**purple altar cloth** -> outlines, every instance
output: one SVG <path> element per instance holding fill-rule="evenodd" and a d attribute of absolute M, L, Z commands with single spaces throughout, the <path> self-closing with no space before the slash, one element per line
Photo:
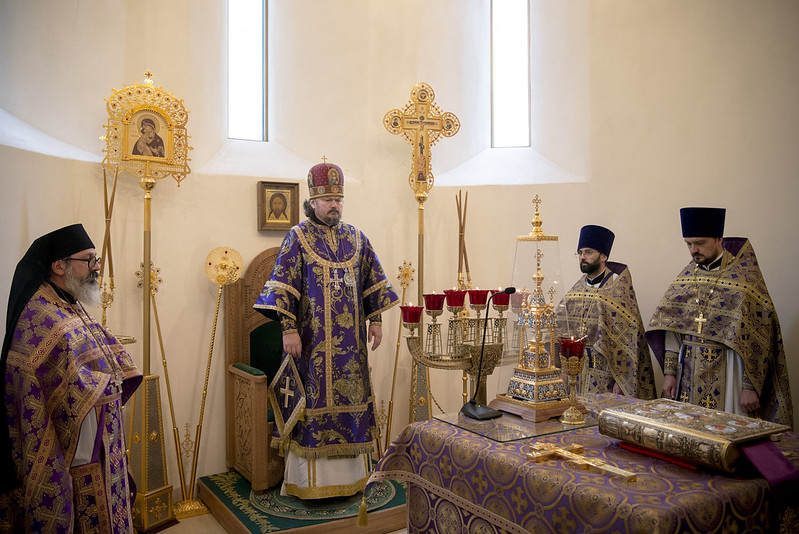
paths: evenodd
<path fill-rule="evenodd" d="M 605 532 L 662 533 L 715 532 L 799 532 L 799 499 L 789 499 L 788 508 L 776 509 L 768 483 L 757 475 L 732 476 L 704 470 L 694 470 L 620 448 L 617 440 L 601 435 L 596 426 L 506 443 L 497 442 L 439 420 L 429 420 L 408 425 L 392 443 L 378 464 L 371 480 L 388 478 L 408 482 L 408 532 L 526 532 L 544 533 Z M 533 441 L 564 445 L 579 444 L 585 448 L 585 456 L 600 459 L 637 475 L 634 481 L 584 468 L 556 457 L 539 463 L 527 462 L 523 449 Z M 799 466 L 799 434 L 783 433 L 777 446 L 794 466 Z"/>

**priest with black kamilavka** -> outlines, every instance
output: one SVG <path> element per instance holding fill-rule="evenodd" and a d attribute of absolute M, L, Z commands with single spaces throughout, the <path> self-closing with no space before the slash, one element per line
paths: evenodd
<path fill-rule="evenodd" d="M 584 274 L 567 293 L 559 309 L 558 323 L 562 326 L 568 324 L 569 332 L 580 337 L 587 336 L 586 359 L 579 381 L 579 391 L 581 395 L 611 392 L 646 399 L 654 398 L 654 377 L 650 354 L 644 336 L 644 329 L 629 269 L 625 264 L 607 261 L 616 235 L 608 229 L 597 225 L 586 225 L 581 229 L 576 254 L 578 258 L 580 269 Z"/>
<path fill-rule="evenodd" d="M 666 397 L 718 410 L 760 418 L 787 425 L 793 426 L 792 402 L 779 320 L 751 244 L 747 238 L 723 238 L 726 209 L 706 207 L 684 207 L 680 211 L 683 238 L 693 259 L 671 283 L 656 309 L 650 322 L 647 337 L 664 373 L 663 393 Z"/>

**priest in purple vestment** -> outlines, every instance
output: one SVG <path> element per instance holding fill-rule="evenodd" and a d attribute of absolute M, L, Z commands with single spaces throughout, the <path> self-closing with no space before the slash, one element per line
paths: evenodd
<path fill-rule="evenodd" d="M 650 321 L 647 338 L 664 372 L 663 396 L 718 410 L 755 417 L 793 426 L 792 402 L 779 320 L 751 244 L 747 238 L 723 238 L 726 211 L 722 208 L 686 207 L 680 210 L 683 238 L 693 259 L 676 277 L 661 300 Z"/>
<path fill-rule="evenodd" d="M 581 228 L 577 251 L 580 269 L 584 274 L 567 293 L 558 309 L 558 325 L 579 337 L 588 336 L 586 346 L 586 362 L 580 375 L 578 389 L 580 395 L 612 392 L 644 399 L 655 398 L 654 374 L 649 349 L 644 336 L 644 329 L 629 269 L 625 264 L 607 261 L 616 235 L 610 230 L 599 225 L 586 225 Z"/>
<path fill-rule="evenodd" d="M 376 350 L 382 338 L 381 314 L 395 305 L 398 300 L 367 237 L 354 226 L 341 222 L 343 199 L 343 173 L 338 165 L 326 162 L 312 166 L 308 176 L 310 198 L 304 205 L 308 219 L 290 229 L 283 241 L 272 273 L 254 307 L 269 318 L 281 321 L 283 336 L 284 358 L 293 358 L 304 389 L 306 400 L 302 418 L 273 436 L 272 445 L 284 451 L 286 459 L 282 492 L 305 499 L 352 495 L 364 489 L 371 471 L 371 454 L 376 433 L 374 406 L 367 356 L 369 343 Z"/>
<path fill-rule="evenodd" d="M 98 277 L 100 259 L 82 224 L 73 224 L 36 239 L 17 266 L 11 286 L 0 367 L 0 381 L 4 402 L 5 425 L 0 426 L 0 532 L 38 532 L 59 533 L 86 532 L 133 533 L 131 510 L 134 489 L 128 475 L 121 409 L 143 379 L 132 359 L 113 335 L 90 316 L 83 305 L 96 306 L 100 301 Z"/>

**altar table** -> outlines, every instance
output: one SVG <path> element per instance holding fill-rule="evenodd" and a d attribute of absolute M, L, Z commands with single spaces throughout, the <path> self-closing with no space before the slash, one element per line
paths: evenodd
<path fill-rule="evenodd" d="M 410 424 L 395 439 L 378 464 L 372 479 L 390 478 L 408 483 L 407 501 L 408 533 L 563 533 L 590 532 L 658 534 L 696 532 L 799 532 L 799 496 L 792 494 L 778 506 L 766 480 L 749 470 L 733 476 L 701 469 L 696 470 L 620 448 L 617 440 L 601 435 L 595 425 L 511 441 L 496 441 L 443 421 L 434 419 Z M 557 457 L 538 463 L 527 461 L 524 450 L 533 440 L 562 446 L 577 444 L 584 446 L 586 456 L 599 459 L 636 474 L 634 481 L 584 468 Z M 799 435 L 789 432 L 781 435 L 777 445 L 795 466 L 799 466 Z"/>

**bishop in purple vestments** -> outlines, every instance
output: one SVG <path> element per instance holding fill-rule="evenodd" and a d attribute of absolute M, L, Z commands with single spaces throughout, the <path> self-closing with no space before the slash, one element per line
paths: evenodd
<path fill-rule="evenodd" d="M 371 388 L 367 356 L 369 342 L 373 351 L 382 338 L 381 314 L 396 304 L 398 300 L 367 237 L 355 227 L 340 221 L 343 202 L 343 175 L 339 166 L 325 162 L 314 166 L 307 175 L 311 199 L 305 203 L 306 220 L 290 229 L 283 242 L 272 273 L 254 307 L 268 317 L 280 321 L 283 333 L 284 358 L 293 357 L 307 397 L 303 419 L 274 437 L 272 445 L 284 449 L 286 456 L 283 492 L 302 498 L 321 498 L 354 494 L 364 488 L 371 469 L 370 455 L 376 435 L 373 392 Z"/>

